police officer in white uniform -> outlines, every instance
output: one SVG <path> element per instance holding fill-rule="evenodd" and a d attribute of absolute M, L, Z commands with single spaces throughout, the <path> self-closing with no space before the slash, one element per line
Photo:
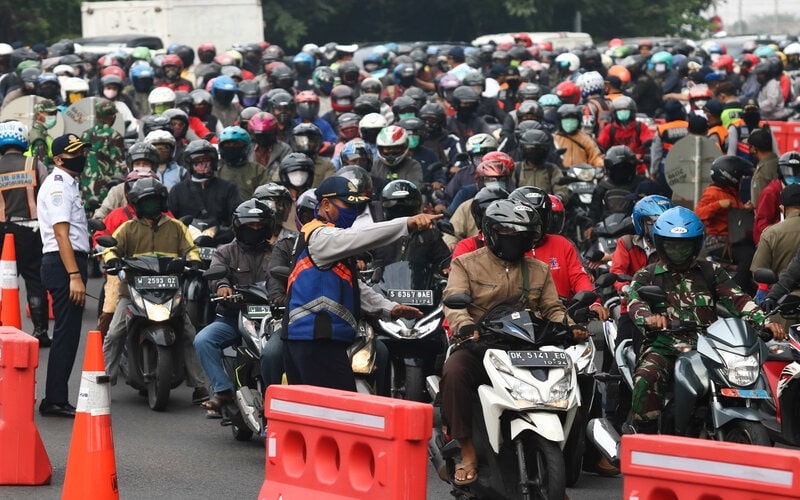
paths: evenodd
<path fill-rule="evenodd" d="M 51 174 L 47 176 L 39 191 L 37 201 L 43 252 L 41 274 L 43 284 L 52 296 L 55 321 L 52 343 L 48 361 L 45 397 L 40 404 L 39 410 L 42 415 L 51 416 L 74 417 L 76 408 L 68 402 L 68 382 L 75 360 L 81 335 L 81 325 L 85 299 L 88 253 L 90 249 L 87 219 L 80 192 L 78 178 L 85 167 L 88 144 L 83 142 L 75 134 L 67 134 L 54 139 L 52 149 L 55 166 Z"/>

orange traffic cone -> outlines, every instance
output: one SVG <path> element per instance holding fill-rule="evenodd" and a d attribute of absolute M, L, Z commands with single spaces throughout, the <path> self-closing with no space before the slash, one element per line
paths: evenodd
<path fill-rule="evenodd" d="M 2 290 L 2 301 L 0 304 L 0 324 L 21 329 L 21 312 L 19 298 L 19 291 L 15 250 L 14 234 L 8 233 L 4 237 L 2 252 L 0 256 L 0 287 Z"/>
<path fill-rule="evenodd" d="M 100 331 L 89 331 L 87 341 L 87 345 L 72 436 L 68 458 L 62 499 L 67 500 L 75 499 L 112 500 L 119 499 L 110 410 L 110 394 L 109 377 L 105 374 L 102 346 L 102 337 Z"/>

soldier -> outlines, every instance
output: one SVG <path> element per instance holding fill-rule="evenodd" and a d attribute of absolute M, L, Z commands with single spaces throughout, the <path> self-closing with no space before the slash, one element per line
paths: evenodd
<path fill-rule="evenodd" d="M 44 164 L 50 170 L 54 164 L 51 151 L 53 139 L 49 134 L 49 130 L 56 126 L 58 109 L 55 103 L 49 99 L 45 99 L 34 106 L 34 122 L 30 131 L 29 140 L 29 148 L 25 156 L 33 156 Z"/>
<path fill-rule="evenodd" d="M 113 176 L 125 176 L 125 151 L 123 138 L 112 126 L 116 120 L 117 108 L 111 101 L 99 97 L 95 104 L 95 110 L 96 124 L 84 133 L 82 141 L 90 145 L 85 173 L 80 179 L 83 198 L 85 203 L 95 196 L 101 204 L 108 192 L 107 184 Z"/>
<path fill-rule="evenodd" d="M 716 303 L 729 311 L 732 317 L 744 317 L 757 325 L 764 321 L 764 314 L 748 295 L 742 291 L 721 266 L 697 258 L 705 240 L 705 229 L 698 216 L 684 207 L 674 207 L 661 214 L 653 227 L 654 242 L 661 261 L 639 270 L 634 277 L 628 296 L 628 311 L 635 324 L 646 332 L 635 374 L 632 400 L 633 422 L 638 433 L 656 433 L 664 395 L 669 385 L 677 352 L 673 346 L 679 343 L 697 344 L 697 333 L 674 334 L 657 331 L 667 329 L 671 320 L 693 321 L 700 325 L 708 325 L 717 319 Z M 667 292 L 666 309 L 663 313 L 653 312 L 650 305 L 639 297 L 638 289 L 647 285 L 656 285 Z M 773 333 L 775 340 L 783 340 L 787 334 L 782 326 L 767 319 L 765 325 Z"/>

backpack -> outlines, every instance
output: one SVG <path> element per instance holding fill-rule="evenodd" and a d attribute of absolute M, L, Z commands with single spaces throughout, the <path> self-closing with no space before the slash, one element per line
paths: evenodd
<path fill-rule="evenodd" d="M 594 130 L 597 135 L 606 125 L 613 123 L 614 119 L 608 101 L 605 99 L 597 96 L 593 96 L 589 98 L 586 108 L 590 108 L 592 103 L 594 103 L 594 112 L 593 112 L 595 124 L 595 128 Z"/>
<path fill-rule="evenodd" d="M 640 142 L 641 126 L 641 122 L 637 121 L 635 123 L 635 133 L 634 142 L 636 146 L 630 148 L 635 151 L 637 148 L 641 146 Z M 615 146 L 615 136 L 616 124 L 612 121 L 610 125 L 610 142 L 611 146 Z"/>
<path fill-rule="evenodd" d="M 718 296 L 715 284 L 716 275 L 714 267 L 712 263 L 705 260 L 699 260 L 698 258 L 697 262 L 712 299 L 714 305 L 716 305 L 718 301 Z M 646 269 L 648 273 L 648 283 L 657 286 L 663 290 L 664 288 L 663 281 L 659 277 L 663 275 L 655 275 L 655 267 L 658 263 L 652 263 L 647 265 Z"/>
<path fill-rule="evenodd" d="M 619 213 L 628 214 L 632 212 L 634 201 L 631 197 L 632 192 L 623 188 L 613 187 L 615 188 L 608 189 L 604 195 L 603 201 L 606 214 Z"/>

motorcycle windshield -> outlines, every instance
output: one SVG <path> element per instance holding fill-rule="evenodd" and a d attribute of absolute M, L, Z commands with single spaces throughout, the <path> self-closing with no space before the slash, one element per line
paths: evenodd
<path fill-rule="evenodd" d="M 433 273 L 432 266 L 428 263 L 416 263 L 411 261 L 403 260 L 388 265 L 383 268 L 381 279 L 373 288 L 384 296 L 393 301 L 422 308 L 433 307 L 440 299 L 433 286 Z"/>
<path fill-rule="evenodd" d="M 149 255 L 132 258 L 126 258 L 125 263 L 135 274 L 168 274 L 167 267 L 175 258 L 170 256 Z"/>

